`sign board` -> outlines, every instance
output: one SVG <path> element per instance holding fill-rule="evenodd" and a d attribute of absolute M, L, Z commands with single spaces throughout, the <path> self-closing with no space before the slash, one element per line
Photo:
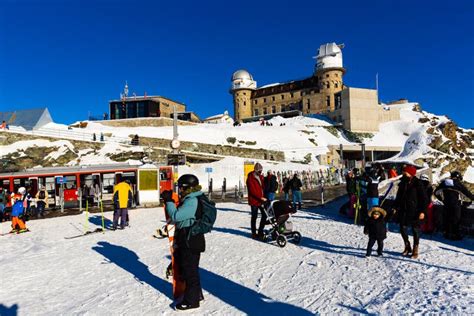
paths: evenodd
<path fill-rule="evenodd" d="M 205 170 L 206 173 L 212 173 L 213 172 L 213 168 L 211 167 L 206 167 Z"/>
<path fill-rule="evenodd" d="M 167 157 L 167 164 L 172 166 L 185 165 L 186 163 L 186 158 L 185 154 L 168 154 Z"/>
<path fill-rule="evenodd" d="M 57 184 L 61 184 L 66 182 L 66 179 L 63 177 L 56 177 L 56 182 Z"/>

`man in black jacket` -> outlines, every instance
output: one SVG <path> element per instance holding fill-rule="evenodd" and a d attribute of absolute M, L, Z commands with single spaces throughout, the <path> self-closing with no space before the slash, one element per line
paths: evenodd
<path fill-rule="evenodd" d="M 267 173 L 267 175 L 264 180 L 265 196 L 268 200 L 269 201 L 273 201 L 275 198 L 275 194 L 278 189 L 278 185 L 277 178 L 270 169 Z"/>
<path fill-rule="evenodd" d="M 399 184 L 393 212 L 398 214 L 400 225 L 400 231 L 405 244 L 405 248 L 402 255 L 406 256 L 411 253 L 411 257 L 415 259 L 418 257 L 419 240 L 421 231 L 420 227 L 420 223 L 425 217 L 425 211 L 428 204 L 428 198 L 421 182 L 416 176 L 416 167 L 409 165 L 403 169 L 403 176 Z M 412 250 L 407 233 L 408 227 L 412 227 L 414 241 Z"/>
<path fill-rule="evenodd" d="M 462 183 L 462 175 L 457 171 L 452 171 L 450 178 L 446 179 L 439 185 L 435 191 L 435 196 L 444 203 L 446 227 L 445 237 L 449 239 L 456 240 L 462 239 L 459 228 L 461 217 L 461 193 L 470 199 L 474 201 L 474 196 Z"/>

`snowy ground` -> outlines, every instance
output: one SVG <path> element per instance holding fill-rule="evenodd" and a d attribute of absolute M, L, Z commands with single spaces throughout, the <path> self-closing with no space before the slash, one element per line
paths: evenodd
<path fill-rule="evenodd" d="M 220 204 L 215 230 L 207 236 L 207 251 L 202 255 L 201 276 L 206 300 L 197 314 L 213 315 L 264 314 L 287 315 L 376 313 L 385 314 L 416 313 L 474 314 L 474 241 L 448 242 L 442 239 L 422 240 L 419 260 L 406 259 L 399 255 L 402 245 L 400 234 L 390 233 L 386 242 L 384 258 L 364 258 L 366 239 L 361 228 L 336 215 L 341 200 L 329 206 L 297 213 L 293 221 L 304 237 L 300 245 L 289 244 L 283 248 L 250 239 L 248 227 L 250 218 L 247 205 L 231 203 Z M 168 242 L 151 238 L 154 229 L 162 225 L 164 216 L 161 208 L 131 210 L 131 227 L 123 231 L 111 231 L 68 240 L 63 237 L 77 235 L 85 224 L 83 215 L 56 218 L 27 222 L 32 232 L 26 234 L 0 236 L 1 258 L 0 315 L 17 310 L 19 315 L 74 315 L 78 314 L 97 315 L 156 315 L 177 313 L 171 309 L 171 285 L 164 277 L 164 271 L 169 261 Z M 91 229 L 100 224 L 100 217 L 93 213 L 89 224 Z M 0 230 L 6 233 L 9 223 L 1 223 Z M 107 213 L 109 226 L 112 213 Z"/>

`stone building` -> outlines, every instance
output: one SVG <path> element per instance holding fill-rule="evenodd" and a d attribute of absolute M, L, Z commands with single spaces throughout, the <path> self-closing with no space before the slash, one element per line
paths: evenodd
<path fill-rule="evenodd" d="M 399 110 L 394 110 L 388 114 L 378 103 L 378 95 L 377 90 L 348 88 L 342 80 L 346 70 L 343 66 L 342 51 L 343 46 L 335 43 L 328 43 L 320 46 L 316 60 L 316 64 L 312 75 L 304 79 L 266 85 L 258 88 L 257 83 L 249 72 L 245 70 L 238 70 L 233 74 L 230 92 L 233 96 L 234 112 L 234 119 L 238 121 L 246 121 L 261 117 L 279 115 L 286 116 L 285 113 L 293 112 L 305 115 L 310 114 L 324 114 L 347 129 L 358 132 L 364 132 L 377 131 L 380 123 L 392 120 L 399 119 Z M 370 122 L 366 120 L 367 114 L 370 118 Z"/>

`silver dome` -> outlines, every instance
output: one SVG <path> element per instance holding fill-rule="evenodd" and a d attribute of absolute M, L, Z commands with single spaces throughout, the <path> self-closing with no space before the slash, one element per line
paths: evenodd
<path fill-rule="evenodd" d="M 232 75 L 232 81 L 241 79 L 239 80 L 245 79 L 254 81 L 253 80 L 253 78 L 249 72 L 245 70 L 242 69 L 237 71 Z"/>

